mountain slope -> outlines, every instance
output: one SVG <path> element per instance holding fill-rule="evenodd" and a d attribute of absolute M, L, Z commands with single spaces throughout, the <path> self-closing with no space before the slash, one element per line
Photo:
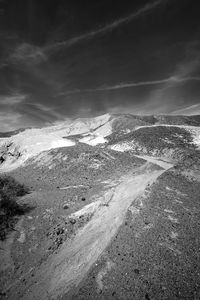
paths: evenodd
<path fill-rule="evenodd" d="M 85 143 L 93 146 L 105 144 L 109 142 L 109 145 L 113 145 L 111 149 L 117 149 L 120 142 L 121 147 L 131 147 L 137 154 L 139 150 L 145 153 L 155 151 L 159 156 L 159 151 L 163 153 L 173 149 L 180 152 L 186 148 L 192 151 L 195 147 L 194 143 L 199 144 L 199 127 L 190 124 L 200 124 L 199 116 L 190 117 L 170 116 L 144 116 L 122 115 L 111 115 L 108 114 L 94 118 L 78 119 L 71 122 L 61 122 L 53 126 L 35 129 L 27 129 L 12 136 L 7 138 L 0 139 L 0 161 L 1 163 L 0 170 L 4 171 L 16 168 L 23 164 L 30 158 L 44 151 L 56 148 L 63 147 L 74 146 L 78 143 Z M 164 124 L 168 122 L 170 124 Z"/>
<path fill-rule="evenodd" d="M 200 294 L 199 285 L 199 254 L 200 242 L 198 238 L 200 211 L 199 203 L 200 157 L 199 143 L 200 127 L 192 126 L 198 118 L 173 117 L 173 124 L 158 124 L 158 122 L 172 122 L 171 117 L 119 115 L 105 115 L 92 119 L 81 119 L 70 122 L 63 122 L 40 129 L 30 129 L 8 138 L 1 139 L 1 160 L 0 173 L 6 172 L 29 188 L 30 193 L 17 201 L 21 206 L 30 208 L 18 221 L 14 229 L 4 242 L 0 242 L 0 248 L 3 264 L 0 268 L 1 296 L 6 299 L 106 299 L 175 299 L 179 298 L 198 299 Z"/>

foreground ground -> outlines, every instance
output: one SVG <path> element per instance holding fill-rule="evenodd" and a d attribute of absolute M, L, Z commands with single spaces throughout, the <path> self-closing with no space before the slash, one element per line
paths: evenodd
<path fill-rule="evenodd" d="M 110 136 L 106 145 L 87 145 L 78 142 L 78 136 L 72 138 L 76 145 L 44 151 L 30 158 L 27 163 L 7 173 L 28 187 L 30 193 L 18 199 L 18 204 L 28 206 L 26 213 L 18 218 L 14 231 L 10 231 L 6 240 L 0 242 L 0 290 L 2 299 L 63 299 L 190 299 L 200 299 L 200 241 L 199 237 L 200 223 L 200 204 L 199 200 L 200 188 L 200 153 L 192 141 L 192 136 L 183 128 L 167 126 L 146 127 L 128 133 L 126 132 L 117 137 L 118 130 Z M 10 146 L 2 150 L 9 151 Z"/>
<path fill-rule="evenodd" d="M 16 227 L 17 231 L 12 233 L 4 246 L 7 254 L 3 256 L 4 269 L 2 273 L 2 297 L 9 299 L 131 299 L 199 299 L 200 291 L 199 286 L 200 266 L 199 255 L 200 242 L 198 237 L 200 210 L 199 196 L 200 188 L 197 178 L 179 168 L 174 169 L 168 162 L 164 164 L 151 158 L 146 157 L 147 161 L 133 156 L 127 160 L 127 154 L 107 151 L 105 155 L 114 157 L 109 159 L 102 158 L 102 165 L 97 168 L 86 168 L 84 158 L 79 165 L 79 171 L 74 179 L 68 177 L 65 169 L 66 177 L 60 176 L 62 169 L 58 168 L 57 173 L 53 173 L 50 167 L 48 172 L 40 165 L 35 164 L 34 170 L 30 167 L 13 171 L 11 175 L 26 183 L 33 191 L 19 201 L 28 202 L 33 209 L 19 221 Z M 102 168 L 108 169 L 106 173 L 102 177 Z M 122 159 L 126 173 L 119 163 Z M 95 163 L 90 157 L 91 165 Z M 73 167 L 74 171 L 77 157 Z"/>

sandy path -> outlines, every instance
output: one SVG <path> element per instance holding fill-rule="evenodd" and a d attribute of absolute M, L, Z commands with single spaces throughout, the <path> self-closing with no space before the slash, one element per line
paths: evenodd
<path fill-rule="evenodd" d="M 51 284 L 51 291 L 54 296 L 58 295 L 60 291 L 67 292 L 71 286 L 76 285 L 80 282 L 93 264 L 99 257 L 108 245 L 117 232 L 119 228 L 122 224 L 128 208 L 134 199 L 142 193 L 148 183 L 152 183 L 164 171 L 158 171 L 148 174 L 143 174 L 129 179 L 118 186 L 114 192 L 113 198 L 108 207 L 101 207 L 96 213 L 93 218 L 77 235 L 71 245 L 66 248 L 64 247 L 59 255 L 56 259 L 53 265 L 55 266 L 55 272 Z"/>
<path fill-rule="evenodd" d="M 173 167 L 173 165 L 170 161 L 165 158 L 166 159 L 163 159 L 159 157 L 154 157 L 148 156 L 142 155 L 144 156 L 138 155 L 133 155 L 139 158 L 141 158 L 148 161 L 161 167 L 166 170 L 172 167 Z"/>
<path fill-rule="evenodd" d="M 55 299 L 65 294 L 73 287 L 78 285 L 83 279 L 91 267 L 97 260 L 116 234 L 119 228 L 122 224 L 128 209 L 128 208 L 135 199 L 144 192 L 147 184 L 151 184 L 166 170 L 152 171 L 150 163 L 147 163 L 136 171 L 134 175 L 124 177 L 122 182 L 118 185 L 111 196 L 111 199 L 108 206 L 100 206 L 99 208 L 94 214 L 93 218 L 80 230 L 72 241 L 66 241 L 62 246 L 59 253 L 53 256 L 44 264 L 42 266 L 35 278 L 37 281 L 32 286 L 32 283 L 27 291 L 23 296 L 23 299 Z"/>

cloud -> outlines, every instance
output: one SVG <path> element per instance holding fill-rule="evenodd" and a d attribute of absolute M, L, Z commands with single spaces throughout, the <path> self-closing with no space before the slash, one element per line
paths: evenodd
<path fill-rule="evenodd" d="M 41 125 L 47 123 L 51 124 L 56 120 L 63 120 L 66 116 L 60 113 L 59 113 L 55 107 L 51 105 L 40 103 L 35 103 L 27 102 L 23 104 L 16 108 L 16 111 L 20 113 L 23 117 L 24 125 L 28 124 L 28 126 L 34 126 L 38 127 L 39 126 L 43 126 Z"/>
<path fill-rule="evenodd" d="M 0 112 L 0 131 L 2 132 L 15 130 L 16 128 L 20 128 L 21 126 L 21 114 L 16 112 Z"/>
<path fill-rule="evenodd" d="M 172 113 L 179 108 L 194 104 L 198 102 L 198 87 L 200 80 L 200 57 L 198 49 L 198 43 L 189 43 L 187 42 L 183 48 L 183 59 L 177 61 L 177 65 L 172 65 L 173 69 L 160 78 L 155 76 L 153 81 L 151 72 L 149 80 L 145 80 L 125 82 L 114 82 L 114 84 L 109 84 L 109 75 L 106 84 L 84 89 L 77 88 L 65 90 L 55 96 L 66 96 L 66 99 L 85 99 L 85 106 L 91 107 L 90 98 L 92 103 L 103 103 L 105 110 L 112 111 L 122 112 L 123 111 L 142 114 Z M 160 74 L 164 73 L 166 69 L 160 70 Z M 120 106 L 123 98 L 123 108 Z M 99 112 L 99 108 L 95 110 Z M 122 81 L 123 79 L 122 74 L 121 79 Z"/>
<path fill-rule="evenodd" d="M 78 89 L 74 89 L 61 92 L 56 95 L 62 96 L 73 95 L 84 93 L 88 93 L 108 91 L 125 89 L 149 86 L 156 86 L 152 90 L 152 98 L 154 98 L 154 101 L 158 101 L 155 99 L 161 99 L 168 89 L 179 86 L 184 83 L 191 82 L 196 82 L 200 81 L 200 77 L 199 73 L 200 69 L 200 54 L 199 49 L 200 43 L 196 41 L 192 41 L 185 45 L 185 59 L 180 62 L 175 66 L 174 71 L 165 78 L 160 78 L 153 80 L 126 82 L 117 83 L 113 85 L 107 85 L 105 84 L 101 86 L 97 86 L 96 88 Z M 148 99 L 151 101 L 153 99 Z"/>
<path fill-rule="evenodd" d="M 198 71 L 200 67 L 200 55 L 197 55 L 197 56 L 193 58 L 194 57 L 187 58 L 188 60 L 181 62 L 177 67 L 175 71 L 173 76 L 177 78 L 178 79 L 183 80 L 189 78 L 187 79 L 195 80 L 199 80 L 199 76 L 196 76 L 194 75 L 196 71 Z"/>
<path fill-rule="evenodd" d="M 185 52 L 186 52 L 186 56 L 185 60 L 184 60 L 176 66 L 174 71 L 170 76 L 166 78 L 148 81 L 144 81 L 127 83 L 122 83 L 111 86 L 104 86 L 96 88 L 97 91 L 121 89 L 125 88 L 155 85 L 160 85 L 163 87 L 159 88 L 159 94 L 161 90 L 165 90 L 174 86 L 178 85 L 178 84 L 190 81 L 200 81 L 200 76 L 196 75 L 196 71 L 200 71 L 200 55 L 198 50 L 199 46 L 199 42 L 195 41 L 194 43 L 194 41 L 187 44 Z"/>
<path fill-rule="evenodd" d="M 17 62 L 15 61 L 21 62 L 34 64 L 36 65 L 47 60 L 47 57 L 42 49 L 43 48 L 37 47 L 39 46 L 32 45 L 28 43 L 22 43 L 17 47 L 11 55 L 10 57 L 11 61 Z"/>
<path fill-rule="evenodd" d="M 127 83 L 121 83 L 114 85 L 109 86 L 103 85 L 105 86 L 98 87 L 94 89 L 76 89 L 69 91 L 71 90 L 58 94 L 61 95 L 67 95 L 78 94 L 84 92 L 89 92 L 106 91 L 122 89 L 128 88 L 145 86 L 158 85 L 167 84 L 171 86 L 172 85 L 180 83 L 187 81 L 200 81 L 200 77 L 191 76 L 180 78 L 182 77 L 176 76 L 171 76 L 167 78 L 150 81 L 131 82 Z M 164 87 L 164 88 L 165 89 L 167 86 Z"/>
<path fill-rule="evenodd" d="M 19 104 L 25 101 L 26 97 L 26 95 L 16 94 L 14 95 L 4 95 L 6 96 L 1 95 L 0 98 L 0 105 L 4 105 L 7 106 Z"/>
<path fill-rule="evenodd" d="M 53 119 L 60 119 L 64 118 L 64 116 L 57 112 L 56 111 L 55 107 L 51 106 L 48 106 L 41 103 L 34 103 L 32 104 L 28 104 L 30 105 L 43 113 L 47 115 Z"/>
<path fill-rule="evenodd" d="M 190 76 L 183 78 L 174 76 L 170 76 L 170 77 L 163 79 L 151 81 L 146 81 L 127 83 L 123 83 L 112 86 L 106 86 L 95 89 L 94 91 L 114 90 L 119 89 L 134 87 L 147 86 L 151 85 L 168 84 L 173 84 L 182 82 L 187 81 L 200 81 L 200 77 L 194 77 Z"/>
<path fill-rule="evenodd" d="M 44 103 L 32 102 L 28 102 L 34 100 L 28 95 L 16 95 L 14 96 L 0 96 L 0 131 L 8 131 L 23 127 L 27 127 L 31 126 L 36 127 L 44 125 L 45 123 L 52 124 L 56 120 L 61 120 L 65 119 L 65 115 L 58 112 L 56 108 L 52 105 Z"/>
<path fill-rule="evenodd" d="M 113 90 L 126 88 L 133 87 L 145 86 L 149 85 L 153 85 L 162 84 L 167 82 L 171 80 L 171 78 L 165 78 L 167 79 L 163 79 L 151 81 L 148 81 L 135 82 L 127 83 L 121 83 L 116 85 L 110 86 L 103 86 L 96 89 L 97 90 L 101 91 L 106 90 Z"/>
<path fill-rule="evenodd" d="M 84 40 L 90 39 L 99 35 L 108 33 L 109 32 L 121 26 L 130 22 L 139 17 L 143 16 L 144 14 L 149 12 L 155 8 L 163 4 L 168 2 L 170 0 L 157 0 L 145 5 L 139 9 L 135 12 L 127 16 L 128 17 L 121 18 L 96 30 L 88 32 L 65 41 L 59 42 L 52 45 L 46 47 L 46 50 L 49 50 L 58 48 L 64 46 L 68 47 L 73 45 Z"/>
<path fill-rule="evenodd" d="M 200 114 L 200 104 L 196 104 L 186 107 L 184 107 L 178 110 L 173 111 L 172 114 L 175 115 L 179 114 L 184 115 L 195 115 Z"/>
<path fill-rule="evenodd" d="M 195 102 L 197 102 L 196 98 L 198 95 L 198 91 L 195 87 L 196 85 L 200 80 L 200 76 L 196 75 L 199 69 L 199 60 L 197 56 L 196 59 L 181 62 L 175 69 L 174 72 L 164 84 L 156 88 L 151 91 L 149 96 L 146 108 L 148 110 L 155 111 L 159 113 L 168 113 L 172 114 L 177 113 L 182 114 L 186 113 L 189 114 L 189 110 L 185 111 L 181 108 L 180 111 L 176 111 L 177 107 L 185 107 L 185 103 L 190 103 L 196 106 Z M 193 86 L 193 90 L 194 91 L 190 92 L 191 86 Z M 190 84 L 194 83 L 194 86 Z M 187 94 L 189 96 L 189 100 L 188 98 Z"/>

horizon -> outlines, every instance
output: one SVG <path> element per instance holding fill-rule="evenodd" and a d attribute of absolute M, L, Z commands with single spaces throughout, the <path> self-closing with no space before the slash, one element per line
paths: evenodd
<path fill-rule="evenodd" d="M 85 117 L 92 117 L 109 113 L 129 113 L 135 115 L 200 115 L 200 53 L 200 24 L 198 12 L 200 4 L 186 0 L 182 1 L 162 0 L 122 1 L 105 0 L 98 2 L 87 0 L 84 4 L 80 1 L 45 0 L 41 3 L 37 0 L 0 0 L 0 7 L 0 121 L 0 133 L 28 127 L 41 127 L 60 121 Z"/>
<path fill-rule="evenodd" d="M 43 124 L 43 126 L 39 126 L 35 125 L 36 126 L 19 127 L 9 131 L 5 130 L 0 131 L 0 133 L 11 133 L 17 131 L 23 131 L 29 129 L 41 129 L 46 127 L 50 127 L 59 125 L 63 123 L 69 122 L 69 125 L 76 121 L 81 120 L 85 121 L 83 120 L 93 119 L 109 114 L 111 118 L 112 117 L 123 116 L 143 117 L 158 117 L 162 116 L 171 117 L 177 118 L 175 117 L 187 117 L 191 118 L 200 116 L 200 114 L 189 114 L 191 115 L 183 114 L 142 114 L 123 113 L 108 113 L 104 114 L 86 117 L 70 118 L 69 118 L 62 120 L 57 120 L 57 121 L 46 124 Z"/>

